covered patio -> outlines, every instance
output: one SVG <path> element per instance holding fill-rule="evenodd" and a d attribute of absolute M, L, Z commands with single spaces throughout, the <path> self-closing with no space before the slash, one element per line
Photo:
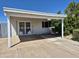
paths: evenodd
<path fill-rule="evenodd" d="M 27 32 L 26 29 L 27 27 L 30 27 L 31 30 L 29 34 L 33 35 L 34 33 L 36 34 L 38 32 L 39 35 L 41 33 L 46 31 L 48 32 L 48 30 L 49 28 L 46 28 L 45 29 L 43 28 L 43 29 L 40 29 L 40 27 L 36 25 L 41 22 L 40 21 L 51 21 L 52 19 L 61 20 L 61 23 L 62 25 L 61 25 L 61 28 L 62 28 L 61 30 L 61 37 L 62 39 L 64 38 L 64 29 L 63 26 L 64 26 L 64 19 L 67 16 L 63 14 L 55 14 L 55 13 L 44 13 L 44 12 L 30 11 L 30 10 L 22 10 L 23 9 L 7 8 L 7 7 L 4 7 L 4 12 L 7 17 L 7 23 L 8 23 L 8 47 L 11 47 L 12 46 L 12 43 L 11 42 L 12 42 L 12 38 L 16 38 L 17 39 L 19 38 L 20 32 L 19 32 L 19 29 L 15 29 L 18 28 L 17 26 L 18 26 L 19 23 L 17 24 L 18 21 L 20 22 L 21 21 L 25 24 L 24 26 L 26 26 L 26 27 L 24 27 L 24 31 L 25 31 L 24 33 L 26 33 Z M 33 23 L 32 26 L 28 24 L 30 24 L 29 20 Z M 37 30 L 32 30 L 35 29 L 36 27 L 34 28 L 34 26 L 37 26 Z M 33 23 L 33 21 L 35 20 L 35 21 L 39 21 L 35 23 L 35 22 Z M 26 20 L 23 20 L 23 19 L 26 19 Z M 37 32 L 34 32 L 34 31 L 37 31 Z M 41 24 L 39 24 L 40 26 Z M 27 35 L 27 34 L 24 34 Z M 27 20 L 27 19 L 29 19 Z M 26 24 L 26 23 L 28 23 Z M 18 19 L 18 20 L 17 19 Z M 33 20 L 34 19 L 34 20 Z M 36 19 L 36 20 L 35 19 Z M 37 24 L 36 23 L 37 23 Z M 34 24 L 35 24 L 35 25 Z M 28 25 L 28 26 L 27 26 Z M 34 26 L 33 25 L 34 25 Z M 22 33 L 22 32 L 21 32 Z M 24 35 L 23 36 L 24 36 Z"/>

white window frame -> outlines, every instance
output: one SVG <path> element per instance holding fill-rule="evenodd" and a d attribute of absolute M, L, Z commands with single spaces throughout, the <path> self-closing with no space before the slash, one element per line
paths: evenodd
<path fill-rule="evenodd" d="M 24 21 L 19 20 L 18 22 L 17 20 L 18 26 L 18 35 L 23 36 L 24 35 L 28 35 L 30 34 L 26 34 L 20 35 L 19 31 L 20 33 L 19 28 L 19 24 L 20 22 L 24 22 L 24 25 L 26 22 L 30 22 L 30 26 L 31 32 L 30 36 L 32 33 L 32 26 L 31 21 L 26 20 Z M 26 30 L 26 26 L 25 25 L 25 30 Z"/>
<path fill-rule="evenodd" d="M 49 28 L 49 24 L 48 27 L 45 27 L 45 22 L 49 22 L 47 21 L 41 21 L 44 22 L 44 27 L 41 28 Z M 43 24 L 42 23 L 42 25 L 43 25 Z"/>

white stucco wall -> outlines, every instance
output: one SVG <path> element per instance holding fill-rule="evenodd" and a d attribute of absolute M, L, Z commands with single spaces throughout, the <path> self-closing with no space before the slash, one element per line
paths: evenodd
<path fill-rule="evenodd" d="M 42 28 L 42 21 L 47 21 L 43 19 L 34 19 L 30 21 L 32 21 L 32 33 L 35 34 L 43 34 L 48 32 L 48 28 Z"/>
<path fill-rule="evenodd" d="M 31 28 L 32 34 L 39 34 L 48 33 L 49 29 L 47 28 L 42 28 L 42 21 L 46 21 L 46 19 L 37 19 L 27 18 L 23 18 L 11 17 L 10 20 L 11 25 L 12 37 L 17 36 L 19 34 L 18 31 L 19 33 L 18 28 L 18 22 L 21 21 L 30 21 L 31 23 Z"/>
<path fill-rule="evenodd" d="M 17 22 L 15 18 L 11 18 L 10 20 L 11 28 L 11 36 L 14 37 L 18 35 L 17 29 L 19 29 L 17 27 L 17 25 L 18 27 Z"/>

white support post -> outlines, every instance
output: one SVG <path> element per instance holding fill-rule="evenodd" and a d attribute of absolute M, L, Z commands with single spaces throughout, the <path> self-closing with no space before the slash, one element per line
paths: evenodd
<path fill-rule="evenodd" d="M 61 33 L 62 37 L 61 35 L 62 39 L 64 36 L 64 19 L 61 20 L 62 26 L 61 24 L 62 30 L 61 28 Z"/>
<path fill-rule="evenodd" d="M 51 27 L 48 27 L 49 28 L 49 32 L 52 33 Z M 48 19 L 48 21 L 51 21 L 51 19 Z M 49 26 L 49 24 L 47 25 Z"/>
<path fill-rule="evenodd" d="M 11 47 L 11 43 L 10 32 L 10 18 L 8 16 L 7 20 L 8 26 L 8 47 L 10 48 Z"/>

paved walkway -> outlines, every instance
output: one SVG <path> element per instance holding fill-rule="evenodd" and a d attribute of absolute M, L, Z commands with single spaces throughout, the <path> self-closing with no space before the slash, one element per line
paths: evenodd
<path fill-rule="evenodd" d="M 55 40 L 59 38 L 53 38 L 49 39 L 37 40 L 25 42 L 22 42 L 16 45 L 11 48 L 7 48 L 7 40 L 0 40 L 0 57 L 11 57 L 15 58 L 16 57 L 20 57 L 18 58 L 22 57 L 25 58 L 23 57 L 28 57 L 32 58 L 33 57 L 37 58 L 38 57 L 43 58 L 41 57 L 48 58 L 49 57 L 56 58 L 54 57 L 59 58 L 57 57 L 61 58 L 59 57 L 64 58 L 69 58 L 73 57 L 71 58 L 77 57 L 75 58 L 79 57 L 79 44 L 67 39 L 61 40 Z"/>

